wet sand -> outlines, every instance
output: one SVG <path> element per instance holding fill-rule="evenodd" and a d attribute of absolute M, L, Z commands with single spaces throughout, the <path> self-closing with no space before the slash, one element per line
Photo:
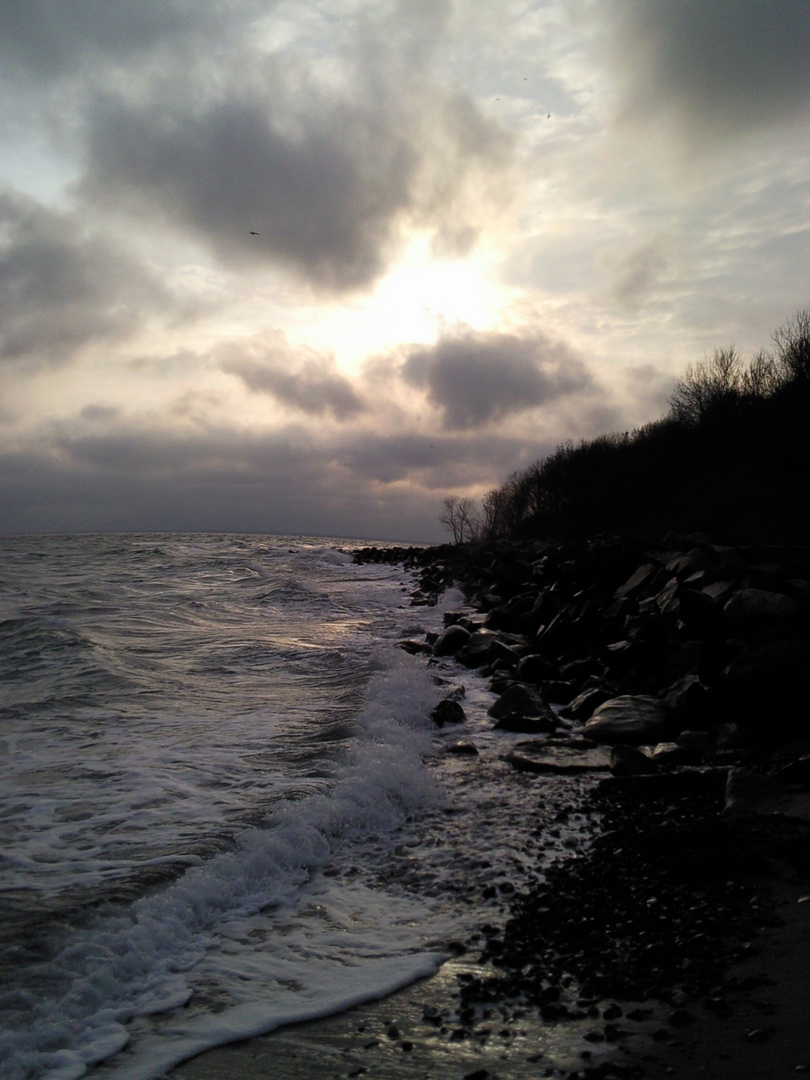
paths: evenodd
<path fill-rule="evenodd" d="M 767 1080 L 810 1072 L 810 884 L 790 866 L 781 863 L 756 882 L 766 916 L 762 930 L 752 933 L 742 959 L 727 967 L 715 994 L 686 1001 L 627 1000 L 608 996 L 583 1002 L 576 1019 L 543 1020 L 538 1009 L 514 999 L 496 1001 L 465 1015 L 459 988 L 472 980 L 492 976 L 495 970 L 472 951 L 448 961 L 437 974 L 392 996 L 322 1020 L 286 1027 L 269 1035 L 208 1051 L 173 1070 L 171 1080 L 264 1080 L 280 1076 L 292 1080 L 361 1077 L 371 1080 L 517 1080 L 524 1077 L 600 1078 L 623 1077 L 704 1077 L 716 1080 Z"/>
<path fill-rule="evenodd" d="M 603 1075 L 702 1077 L 712 1080 L 767 1080 L 810 1073 L 810 902 L 797 903 L 804 894 L 796 885 L 779 884 L 776 910 L 783 924 L 768 932 L 757 955 L 729 969 L 740 982 L 766 975 L 766 984 L 728 996 L 731 1014 L 721 1019 L 705 1009 L 690 1010 L 694 1020 L 680 1029 L 665 1025 L 661 1010 L 644 1022 L 619 1021 L 623 1033 L 615 1044 L 593 1044 L 586 1038 L 594 1022 L 546 1023 L 532 1011 L 496 1010 L 478 1026 L 474 1039 L 456 1039 L 451 1028 L 443 1031 L 424 1020 L 425 1012 L 449 1010 L 456 1006 L 457 977 L 467 966 L 461 961 L 449 961 L 437 975 L 382 1001 L 369 1003 L 338 1016 L 281 1029 L 271 1035 L 208 1051 L 171 1072 L 172 1080 L 264 1080 L 275 1077 L 304 1080 L 362 1077 L 373 1080 L 439 1080 L 474 1076 L 478 1080 L 515 1080 L 526 1077 L 588 1075 L 583 1070 L 604 1069 Z M 607 1062 L 616 1062 L 616 1072 L 606 1071 Z M 632 1010 L 632 1003 L 621 1002 L 624 1013 Z"/>

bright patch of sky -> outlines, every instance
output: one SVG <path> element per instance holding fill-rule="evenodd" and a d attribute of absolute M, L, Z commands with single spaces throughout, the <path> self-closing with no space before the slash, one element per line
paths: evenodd
<path fill-rule="evenodd" d="M 807 302 L 810 249 L 810 6 L 803 0 L 669 0 L 665 5 L 636 0 L 319 0 L 312 3 L 203 0 L 6 0 L 0 20 L 0 531 L 58 530 L 80 519 L 88 529 L 187 528 L 177 493 L 189 485 L 208 494 L 193 526 L 292 532 L 318 518 L 326 492 L 333 533 L 439 539 L 438 512 L 444 494 L 481 494 L 560 442 L 637 426 L 663 415 L 674 379 L 704 353 L 733 342 L 746 354 L 768 346 L 771 332 Z"/>

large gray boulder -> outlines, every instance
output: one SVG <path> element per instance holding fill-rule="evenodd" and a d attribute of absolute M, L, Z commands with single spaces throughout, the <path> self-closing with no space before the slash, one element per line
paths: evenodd
<path fill-rule="evenodd" d="M 642 695 L 625 695 L 611 699 L 599 706 L 585 726 L 585 736 L 597 742 L 613 745 L 643 745 L 659 743 L 667 737 L 671 711 L 658 699 Z"/>

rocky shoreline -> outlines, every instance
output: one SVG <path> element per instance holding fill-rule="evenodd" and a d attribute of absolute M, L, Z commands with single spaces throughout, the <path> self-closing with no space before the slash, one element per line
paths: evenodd
<path fill-rule="evenodd" d="M 678 1072 L 677 1058 L 706 1024 L 726 1024 L 742 1047 L 763 1043 L 775 1063 L 779 1054 L 779 1022 L 768 1010 L 769 967 L 739 975 L 780 921 L 778 903 L 810 886 L 810 741 L 804 685 L 810 652 L 810 552 L 806 549 L 720 547 L 695 535 L 659 543 L 601 538 L 588 542 L 500 542 L 474 548 L 364 549 L 357 559 L 400 563 L 419 572 L 415 604 L 430 604 L 451 583 L 463 588 L 469 607 L 446 615 L 442 634 L 399 643 L 438 666 L 446 656 L 483 673 L 498 696 L 490 712 L 495 727 L 528 735 L 504 757 L 514 769 L 532 773 L 589 772 L 601 777 L 590 800 L 603 825 L 589 848 L 549 869 L 544 881 L 511 896 L 504 927 L 484 927 L 474 963 L 460 973 L 453 1007 L 425 1009 L 424 1022 L 456 1040 L 474 1041 L 491 1029 L 492 1016 L 524 1015 L 575 1030 L 581 1045 L 577 1066 L 564 1076 L 609 1078 Z M 449 698 L 435 714 L 436 724 L 464 724 L 463 705 Z M 461 737 L 448 749 L 474 754 L 474 741 Z M 789 1067 L 796 1072 L 810 1069 L 810 1036 L 806 1054 Z M 537 1075 L 563 1075 L 544 1062 L 538 1056 Z"/>

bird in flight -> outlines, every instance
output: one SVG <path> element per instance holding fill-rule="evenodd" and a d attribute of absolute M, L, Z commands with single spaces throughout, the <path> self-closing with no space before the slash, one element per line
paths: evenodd
<path fill-rule="evenodd" d="M 249 234 L 253 236 L 258 236 L 261 234 L 258 232 L 253 230 L 249 230 Z"/>

